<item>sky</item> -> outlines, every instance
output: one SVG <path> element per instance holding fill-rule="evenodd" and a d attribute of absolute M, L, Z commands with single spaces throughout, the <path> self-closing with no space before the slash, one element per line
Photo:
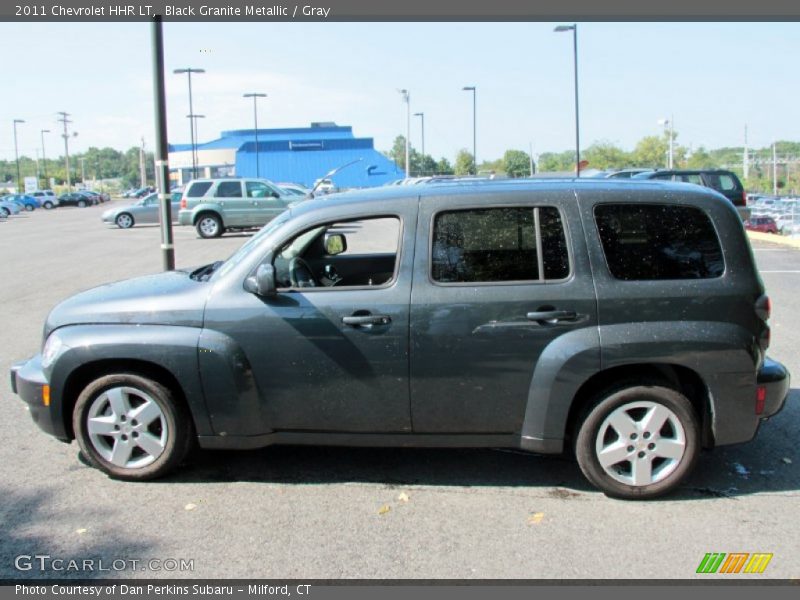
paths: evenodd
<path fill-rule="evenodd" d="M 207 72 L 193 77 L 194 112 L 207 116 L 197 124 L 201 142 L 217 138 L 221 130 L 252 128 L 252 101 L 241 96 L 248 91 L 268 94 L 259 101 L 259 127 L 304 127 L 317 120 L 352 126 L 356 137 L 372 137 L 378 150 L 389 150 L 395 137 L 406 130 L 406 107 L 397 89 L 409 89 L 412 113 L 424 112 L 426 154 L 453 159 L 460 148 L 472 149 L 472 95 L 461 88 L 476 85 L 477 160 L 499 159 L 505 150 L 562 151 L 574 148 L 573 34 L 553 32 L 554 23 L 164 23 L 169 142 L 189 143 L 187 77 L 171 74 L 176 67 L 204 68 Z M 603 140 L 630 150 L 640 138 L 664 131 L 658 119 L 673 118 L 678 143 L 696 149 L 743 145 L 746 125 L 750 147 L 765 147 L 775 140 L 800 140 L 800 79 L 797 75 L 797 58 L 800 54 L 800 23 L 578 23 L 579 98 L 582 148 Z M 144 142 L 152 151 L 155 134 L 150 23 L 0 23 L 3 100 L 0 104 L 0 159 L 14 159 L 13 119 L 25 119 L 18 127 L 19 154 L 34 157 L 41 148 L 41 132 L 44 128 L 47 157 L 64 154 L 58 110 L 72 115 L 70 153 L 107 146 L 123 150 Z M 411 143 L 420 148 L 421 119 L 412 116 Z"/>

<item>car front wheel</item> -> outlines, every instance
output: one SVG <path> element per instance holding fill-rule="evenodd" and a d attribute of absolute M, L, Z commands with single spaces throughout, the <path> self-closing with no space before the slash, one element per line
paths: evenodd
<path fill-rule="evenodd" d="M 178 466 L 187 454 L 193 441 L 193 426 L 187 410 L 166 387 L 151 379 L 135 374 L 122 373 L 103 376 L 89 384 L 79 396 L 73 414 L 73 427 L 82 452 L 90 464 L 98 468 L 114 478 L 133 481 L 154 479 L 163 476 Z"/>
<path fill-rule="evenodd" d="M 77 204 L 78 207 L 82 208 L 86 207 L 86 202 L 83 200 L 79 200 Z"/>
<path fill-rule="evenodd" d="M 0 212 L 6 216 L 7 217 L 8 217 L 12 214 L 11 213 L 9 209 L 4 207 L 0 207 Z"/>
<path fill-rule="evenodd" d="M 54 208 L 54 207 L 53 203 L 49 201 L 45 201 L 43 205 L 43 207 L 47 210 Z"/>
<path fill-rule="evenodd" d="M 609 496 L 626 499 L 648 499 L 668 493 L 680 484 L 693 468 L 699 453 L 700 435 L 698 419 L 690 402 L 683 394 L 659 384 L 633 384 L 601 395 L 594 403 L 580 426 L 576 442 L 576 454 L 580 467 L 587 479 Z"/>
<path fill-rule="evenodd" d="M 122 229 L 127 229 L 133 227 L 134 223 L 134 219 L 132 215 L 128 213 L 122 213 L 116 217 L 115 222 L 118 227 Z"/>
<path fill-rule="evenodd" d="M 208 213 L 200 216 L 196 224 L 196 229 L 201 238 L 215 238 L 221 236 L 223 232 L 223 228 L 221 220 L 219 217 L 213 214 Z"/>
<path fill-rule="evenodd" d="M 29 204 L 26 204 L 25 206 L 25 210 L 29 212 L 31 212 L 34 210 L 34 206 Z"/>

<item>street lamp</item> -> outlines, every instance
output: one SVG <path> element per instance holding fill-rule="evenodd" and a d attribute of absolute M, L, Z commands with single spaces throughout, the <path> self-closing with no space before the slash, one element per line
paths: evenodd
<path fill-rule="evenodd" d="M 663 126 L 665 130 L 665 134 L 667 134 L 669 139 L 668 161 L 667 165 L 669 169 L 673 169 L 673 149 L 674 127 L 674 120 L 672 117 L 669 119 L 663 118 L 658 120 L 658 124 Z"/>
<path fill-rule="evenodd" d="M 187 74 L 188 78 L 189 106 L 189 112 L 191 116 L 193 114 L 192 91 L 192 74 L 195 73 L 200 74 L 205 73 L 205 69 L 193 68 L 173 69 L 173 74 Z M 196 159 L 194 119 L 190 119 L 190 130 L 192 154 L 192 172 L 193 178 L 197 177 L 196 168 L 197 170 L 197 161 Z"/>
<path fill-rule="evenodd" d="M 425 139 L 424 116 L 424 112 L 418 112 L 413 115 L 420 117 L 421 121 L 421 151 L 422 155 L 421 168 L 422 173 L 424 176 L 425 154 Z"/>
<path fill-rule="evenodd" d="M 257 114 L 257 98 L 266 98 L 268 94 L 260 93 L 246 93 L 242 95 L 245 98 L 253 98 L 254 122 L 255 144 L 256 173 L 257 178 L 260 176 L 259 165 L 258 131 Z"/>
<path fill-rule="evenodd" d="M 553 30 L 556 32 L 562 32 L 573 31 L 574 65 L 575 119 L 576 155 L 576 177 L 580 177 L 580 147 L 579 124 L 579 104 L 578 81 L 578 57 L 577 34 L 577 24 L 571 25 L 562 25 L 558 26 Z"/>
<path fill-rule="evenodd" d="M 461 91 L 472 91 L 473 97 L 473 158 L 475 174 L 476 176 L 478 172 L 477 160 L 476 143 L 476 86 L 464 86 Z"/>
<path fill-rule="evenodd" d="M 406 176 L 407 178 L 411 176 L 410 165 L 410 115 L 411 117 L 410 108 L 410 92 L 406 89 L 401 89 L 397 91 L 402 95 L 403 102 L 406 102 L 407 121 L 405 141 L 405 164 Z"/>
<path fill-rule="evenodd" d="M 13 119 L 14 136 L 15 158 L 16 162 L 17 178 L 17 194 L 21 194 L 23 189 L 22 184 L 20 167 L 18 151 L 17 132 L 17 124 L 25 123 L 25 121 L 21 119 Z"/>
<path fill-rule="evenodd" d="M 41 135 L 42 149 L 42 155 L 43 165 L 45 184 L 45 189 L 49 188 L 49 181 L 47 171 L 47 167 L 45 151 L 44 134 L 50 132 L 50 130 L 44 129 L 40 131 Z"/>
<path fill-rule="evenodd" d="M 201 114 L 190 114 L 186 116 L 191 120 L 193 129 L 195 134 L 196 144 L 199 144 L 199 137 L 198 133 L 197 120 L 207 117 Z M 195 168 L 197 167 L 197 163 L 199 163 L 199 159 L 197 157 L 197 150 L 194 154 L 195 160 Z"/>

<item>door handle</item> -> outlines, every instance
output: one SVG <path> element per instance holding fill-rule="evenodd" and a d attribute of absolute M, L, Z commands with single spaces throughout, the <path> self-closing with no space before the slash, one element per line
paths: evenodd
<path fill-rule="evenodd" d="M 528 320 L 540 322 L 542 321 L 554 324 L 560 321 L 572 321 L 576 320 L 578 316 L 575 311 L 559 310 L 546 310 L 542 311 L 538 311 L 528 312 L 526 316 Z"/>
<path fill-rule="evenodd" d="M 352 326 L 360 326 L 383 325 L 389 324 L 391 321 L 391 317 L 387 315 L 382 315 L 362 314 L 360 315 L 342 316 L 342 323 Z"/>

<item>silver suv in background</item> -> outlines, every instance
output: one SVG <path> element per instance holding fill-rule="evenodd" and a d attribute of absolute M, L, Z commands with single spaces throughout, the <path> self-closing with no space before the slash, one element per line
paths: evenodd
<path fill-rule="evenodd" d="M 51 209 L 56 207 L 60 204 L 58 198 L 53 190 L 38 190 L 28 194 L 28 195 L 38 199 L 42 207 L 46 209 Z"/>
<path fill-rule="evenodd" d="M 225 231 L 261 227 L 288 208 L 289 203 L 298 200 L 272 182 L 262 179 L 234 178 L 222 178 L 220 179 L 199 179 L 191 181 L 184 190 L 180 205 L 178 220 L 181 225 L 193 225 L 202 239 L 220 237 Z"/>

